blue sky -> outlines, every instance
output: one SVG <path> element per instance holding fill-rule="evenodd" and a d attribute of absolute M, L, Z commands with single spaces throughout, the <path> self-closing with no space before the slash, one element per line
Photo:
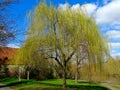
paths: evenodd
<path fill-rule="evenodd" d="M 110 44 L 111 48 L 111 55 L 113 56 L 120 55 L 120 11 L 119 13 L 120 7 L 120 0 L 52 0 L 50 1 L 57 7 L 63 8 L 63 10 L 66 6 L 66 1 L 70 7 L 71 8 L 76 10 L 83 7 L 86 9 L 88 15 L 93 15 L 95 19 L 96 23 L 99 27 L 100 31 L 101 32 L 105 35 L 107 36 L 108 40 L 108 44 Z M 11 5 L 9 11 L 11 13 L 11 17 L 14 17 L 16 20 L 17 27 L 15 27 L 21 31 L 19 32 L 24 32 L 24 31 L 26 28 L 25 19 L 27 14 L 31 9 L 33 10 L 40 0 L 19 0 L 19 3 L 14 5 Z M 19 39 L 20 40 L 24 40 L 24 34 L 21 34 L 17 36 L 18 41 L 17 42 L 8 44 L 8 46 L 12 47 L 16 47 L 20 45 Z M 46 1 L 48 5 L 50 0 L 46 0 Z"/>

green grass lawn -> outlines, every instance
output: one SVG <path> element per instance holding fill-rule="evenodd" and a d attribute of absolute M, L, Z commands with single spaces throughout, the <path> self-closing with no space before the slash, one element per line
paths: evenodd
<path fill-rule="evenodd" d="M 1 78 L 0 83 L 6 84 L 6 86 L 9 86 L 15 89 L 16 90 L 62 90 L 62 80 L 60 79 L 54 79 L 41 81 L 29 80 L 29 81 L 24 79 L 23 78 L 21 82 L 17 81 L 19 80 L 15 78 L 4 78 L 6 79 L 2 79 Z M 67 86 L 68 90 L 110 90 L 106 88 L 99 85 L 101 84 L 97 83 L 91 82 L 82 81 L 78 81 L 78 82 L 76 85 L 75 82 L 76 81 L 67 79 Z"/>
<path fill-rule="evenodd" d="M 120 90 L 120 85 L 115 85 L 114 87 Z"/>

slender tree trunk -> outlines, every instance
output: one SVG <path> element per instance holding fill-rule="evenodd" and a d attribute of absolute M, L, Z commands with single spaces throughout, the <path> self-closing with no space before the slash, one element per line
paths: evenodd
<path fill-rule="evenodd" d="M 77 64 L 76 71 L 75 78 L 75 82 L 77 85 L 78 79 L 78 66 Z"/>
<path fill-rule="evenodd" d="M 77 51 L 77 53 L 76 60 L 77 58 L 76 63 L 76 69 L 75 80 L 75 84 L 77 84 L 78 80 L 78 69 L 79 63 L 78 65 L 79 61 L 78 58 L 79 60 L 78 55 L 79 55 Z"/>
<path fill-rule="evenodd" d="M 89 66 L 88 70 L 89 70 L 88 74 L 88 78 L 89 82 L 92 81 L 92 76 L 91 67 L 91 63 L 89 63 L 89 64 L 88 68 Z"/>
<path fill-rule="evenodd" d="M 29 80 L 29 71 L 27 71 L 27 80 Z"/>
<path fill-rule="evenodd" d="M 18 78 L 20 82 L 21 80 L 21 76 L 20 65 L 18 68 Z"/>
<path fill-rule="evenodd" d="M 67 90 L 66 89 L 66 66 L 64 66 L 63 69 L 63 89 Z"/>

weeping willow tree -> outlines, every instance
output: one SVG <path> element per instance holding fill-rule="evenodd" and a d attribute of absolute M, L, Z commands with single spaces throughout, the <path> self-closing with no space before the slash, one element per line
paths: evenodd
<path fill-rule="evenodd" d="M 49 63 L 48 63 L 46 59 L 45 61 L 45 57 L 42 51 L 39 51 L 38 42 L 39 44 L 38 39 L 36 42 L 34 37 L 34 39 L 31 38 L 31 40 L 25 41 L 27 42 L 23 45 L 25 46 L 22 46 L 18 52 L 17 56 L 16 57 L 16 65 L 17 63 L 19 68 L 21 64 L 22 65 L 26 65 L 24 67 L 26 71 L 27 76 L 27 80 L 29 80 L 30 76 L 31 78 L 40 79 L 46 79 L 49 73 Z M 32 75 L 29 74 L 31 73 Z"/>
<path fill-rule="evenodd" d="M 81 25 L 82 25 L 82 29 L 78 29 L 81 31 L 79 32 L 83 34 L 78 37 L 82 39 L 81 40 L 79 43 L 81 44 L 79 44 L 75 54 L 76 60 L 76 72 L 75 79 L 77 83 L 78 75 L 79 71 L 78 73 L 79 66 L 80 67 L 84 66 L 81 64 L 85 63 L 88 64 L 88 80 L 92 81 L 91 80 L 92 74 L 94 72 L 99 72 L 99 74 L 101 73 L 102 69 L 102 63 L 104 63 L 106 59 L 105 58 L 105 57 L 109 57 L 109 50 L 108 46 L 106 42 L 106 39 L 103 39 L 104 36 L 100 33 L 98 28 L 93 18 L 87 17 L 87 16 L 84 18 L 86 19 L 80 22 L 78 22 L 82 24 Z M 82 23 L 81 22 L 84 22 Z"/>
<path fill-rule="evenodd" d="M 72 10 L 70 7 L 66 7 L 66 9 L 56 9 L 53 5 L 47 6 L 47 4 L 42 2 L 37 6 L 33 12 L 29 14 L 30 19 L 30 23 L 28 31 L 28 35 L 24 45 L 22 46 L 25 47 L 21 49 L 21 52 L 25 52 L 23 57 L 28 59 L 23 59 L 24 63 L 25 62 L 32 67 L 36 64 L 33 63 L 33 61 L 36 62 L 38 61 L 35 59 L 30 59 L 35 56 L 37 55 L 34 53 L 40 53 L 40 58 L 43 60 L 48 60 L 49 62 L 49 59 L 55 60 L 60 67 L 61 67 L 63 79 L 63 88 L 66 88 L 66 69 L 68 62 L 74 58 L 78 51 L 80 51 L 81 48 L 85 50 L 86 56 L 87 57 L 86 61 L 90 63 L 94 63 L 101 64 L 101 59 L 102 61 L 103 54 L 106 54 L 106 46 L 98 30 L 98 28 L 95 23 L 93 18 L 87 16 L 84 11 L 80 9 L 77 11 Z M 90 68 L 91 66 L 93 64 L 90 64 Z"/>

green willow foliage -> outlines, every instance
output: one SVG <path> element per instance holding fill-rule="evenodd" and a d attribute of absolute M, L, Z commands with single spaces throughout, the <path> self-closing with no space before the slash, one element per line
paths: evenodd
<path fill-rule="evenodd" d="M 26 64 L 32 67 L 35 67 L 36 64 L 34 63 L 37 62 L 39 60 L 46 60 L 52 59 L 56 61 L 63 71 L 63 88 L 67 87 L 66 86 L 65 77 L 66 79 L 66 67 L 69 61 L 70 60 L 75 58 L 73 57 L 77 54 L 75 53 L 81 49 L 81 48 L 84 49 L 87 58 L 86 61 L 90 63 L 91 66 L 93 63 L 98 65 L 99 66 L 100 66 L 104 56 L 109 54 L 108 51 L 107 45 L 105 41 L 100 33 L 96 24 L 93 18 L 92 17 L 88 17 L 84 11 L 80 9 L 77 11 L 72 10 L 70 7 L 66 7 L 66 9 L 65 10 L 61 9 L 58 9 L 52 5 L 48 6 L 44 3 L 43 2 L 36 6 L 36 7 L 33 13 L 29 13 L 30 23 L 30 25 L 28 31 L 28 35 L 24 45 L 21 48 L 18 55 L 18 62 L 20 59 L 22 63 L 23 61 L 23 64 Z M 37 58 L 39 59 L 34 59 L 34 57 Z"/>

